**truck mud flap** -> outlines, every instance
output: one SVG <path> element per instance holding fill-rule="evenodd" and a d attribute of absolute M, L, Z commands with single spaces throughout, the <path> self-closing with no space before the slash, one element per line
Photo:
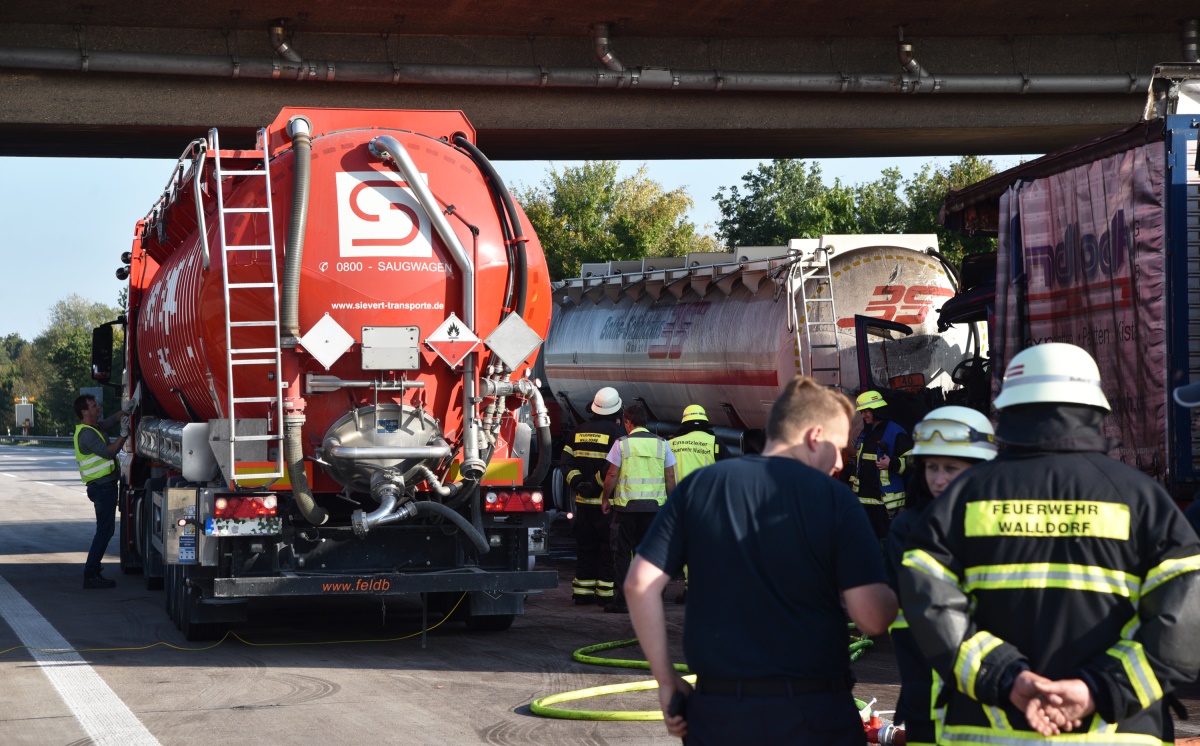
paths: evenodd
<path fill-rule="evenodd" d="M 383 574 L 306 575 L 290 574 L 274 577 L 219 578 L 214 580 L 214 598 L 233 598 L 295 596 L 372 595 L 378 596 L 429 593 L 476 591 L 505 592 L 520 592 L 557 587 L 558 576 L 556 571 L 491 572 L 468 569 L 415 574 L 395 573 Z"/>

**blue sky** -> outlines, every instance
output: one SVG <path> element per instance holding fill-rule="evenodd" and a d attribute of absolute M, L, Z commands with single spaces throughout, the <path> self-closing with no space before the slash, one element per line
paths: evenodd
<path fill-rule="evenodd" d="M 174 160 L 104 159 L 0 158 L 0 258 L 8 268 L 0 314 L 0 336 L 16 332 L 29 341 L 42 332 L 48 324 L 48 311 L 56 301 L 73 293 L 114 306 L 123 285 L 115 276 L 121 253 L 130 249 L 135 222 L 145 215 L 168 181 Z M 681 160 L 673 161 L 623 161 L 621 175 L 631 174 L 645 163 L 649 176 L 669 189 L 685 187 L 695 202 L 690 218 L 711 233 L 720 215 L 713 198 L 720 187 L 740 184 L 741 177 L 760 162 L 756 160 Z M 882 168 L 894 165 L 909 177 L 927 162 L 949 163 L 954 158 L 937 158 L 856 158 L 819 160 L 827 183 L 838 177 L 846 184 L 876 179 Z M 510 187 L 539 185 L 551 166 L 561 168 L 581 163 L 570 161 L 498 161 L 495 165 Z M 1000 168 L 1006 168 L 1032 156 L 1005 156 L 992 158 Z"/>

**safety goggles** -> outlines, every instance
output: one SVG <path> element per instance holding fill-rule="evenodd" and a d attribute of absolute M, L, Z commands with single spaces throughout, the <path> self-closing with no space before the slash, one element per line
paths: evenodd
<path fill-rule="evenodd" d="M 947 444 L 959 444 L 986 443 L 994 445 L 996 440 L 992 434 L 979 431 L 964 423 L 947 420 L 923 420 L 916 425 L 913 435 L 915 444 L 930 444 L 936 438 Z"/>

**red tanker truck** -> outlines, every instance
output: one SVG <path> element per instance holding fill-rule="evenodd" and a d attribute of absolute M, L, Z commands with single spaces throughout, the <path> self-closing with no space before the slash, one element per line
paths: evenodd
<path fill-rule="evenodd" d="M 530 370 L 549 327 L 552 301 L 545 259 L 523 213 L 479 149 L 471 125 L 460 112 L 286 109 L 260 132 L 250 150 L 225 149 L 216 130 L 187 146 L 162 196 L 138 226 L 119 276 L 129 278 L 124 391 L 136 404 L 120 508 L 121 567 L 166 590 L 168 613 L 190 640 L 208 637 L 243 618 L 247 600 L 256 597 L 420 594 L 424 608 L 458 611 L 474 629 L 505 629 L 521 611 L 526 592 L 557 585 L 556 572 L 532 570 L 532 555 L 546 551 L 541 483 L 549 466 L 549 417 Z M 110 377 L 111 325 L 95 334 L 94 375 Z"/>

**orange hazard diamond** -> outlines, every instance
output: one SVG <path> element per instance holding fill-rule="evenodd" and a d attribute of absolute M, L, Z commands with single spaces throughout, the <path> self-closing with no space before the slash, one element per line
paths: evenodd
<path fill-rule="evenodd" d="M 452 312 L 449 317 L 432 333 L 426 338 L 425 343 L 447 363 L 452 368 L 458 367 L 466 356 L 480 344 L 480 340 L 461 319 Z"/>

